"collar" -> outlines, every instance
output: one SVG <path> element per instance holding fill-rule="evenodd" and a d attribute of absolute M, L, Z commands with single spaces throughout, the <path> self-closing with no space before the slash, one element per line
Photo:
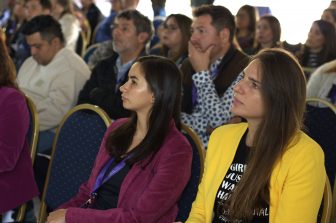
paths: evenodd
<path fill-rule="evenodd" d="M 118 56 L 116 61 L 116 65 L 118 69 L 119 70 L 123 70 L 129 68 L 133 63 L 135 59 L 135 58 L 132 59 L 128 62 L 124 64 L 121 63 L 121 61 L 120 56 Z"/>

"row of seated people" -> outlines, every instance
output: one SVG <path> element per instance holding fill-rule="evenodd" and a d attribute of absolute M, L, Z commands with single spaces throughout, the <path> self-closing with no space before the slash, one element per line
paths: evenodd
<path fill-rule="evenodd" d="M 173 14 L 168 16 L 166 20 L 163 24 L 163 29 L 160 35 L 161 39 L 160 44 L 151 49 L 149 53 L 152 54 L 164 56 L 174 60 L 184 71 L 185 67 L 181 64 L 187 60 L 185 60 L 188 54 L 188 41 L 190 40 L 195 43 L 195 35 L 192 35 L 188 30 L 192 23 L 192 21 L 186 16 L 178 14 Z M 318 20 L 313 23 L 312 30 L 309 36 L 307 43 L 310 47 L 304 47 L 301 49 L 297 49 L 296 55 L 303 59 L 300 61 L 309 67 L 314 68 L 321 64 L 336 58 L 333 55 L 335 42 L 333 36 L 335 36 L 334 32 L 335 30 L 329 23 L 322 20 Z M 293 49 L 289 46 L 284 44 L 279 44 L 281 31 L 279 21 L 273 16 L 268 15 L 260 18 L 257 29 L 258 49 L 270 47 L 281 47 L 292 50 L 295 54 L 295 49 Z M 93 54 L 88 60 L 88 66 L 92 69 L 96 66 L 98 62 L 105 58 L 111 57 L 114 53 L 113 48 L 113 39 L 99 44 Z M 312 51 L 316 52 L 315 48 L 321 50 L 320 56 L 314 53 L 308 53 Z M 325 42 L 319 40 L 321 35 L 326 35 Z M 305 48 L 306 53 L 303 53 L 304 56 L 300 57 L 299 54 L 304 51 Z M 312 70 L 308 70 L 307 78 Z M 238 18 L 243 16 L 237 16 L 237 25 L 238 23 Z M 241 71 L 241 66 L 237 66 Z M 195 123 L 193 128 L 197 128 Z M 237 46 L 234 40 L 233 43 Z M 239 10 L 238 15 L 241 13 Z"/>
<path fill-rule="evenodd" d="M 63 33 L 65 37 L 67 47 L 70 49 L 76 49 L 79 54 L 83 53 L 81 47 L 87 47 L 86 43 L 90 43 L 90 39 L 94 39 L 98 42 L 112 39 L 112 34 L 111 26 L 115 17 L 120 11 L 128 9 L 135 9 L 138 4 L 138 0 L 130 0 L 123 2 L 116 0 L 112 2 L 111 14 L 98 25 L 97 24 L 101 17 L 101 14 L 95 5 L 91 0 L 82 1 L 83 9 L 89 20 L 83 22 L 80 16 L 75 16 L 72 3 L 68 0 L 22 0 L 17 2 L 13 10 L 15 20 L 14 25 L 17 31 L 13 31 L 10 24 L 6 31 L 9 37 L 7 41 L 13 52 L 13 57 L 18 69 L 26 58 L 30 56 L 29 49 L 21 30 L 25 22 L 37 15 L 44 14 L 52 14 L 61 24 Z M 280 40 L 281 30 L 279 21 L 273 16 L 267 15 L 257 19 L 259 17 L 255 7 L 247 5 L 243 5 L 238 11 L 236 18 L 236 36 L 235 45 L 248 54 L 255 54 L 259 50 L 266 47 L 274 47 L 281 46 Z M 302 44 L 299 48 L 285 44 L 284 47 L 295 52 L 300 59 L 301 63 L 304 67 L 314 68 L 334 58 L 334 44 L 332 44 L 334 38 L 331 28 L 317 20 L 313 25 L 306 44 Z M 321 19 L 329 22 L 335 25 L 335 9 L 329 8 L 322 13 Z M 91 31 L 87 32 L 86 29 L 82 23 L 92 23 L 92 28 L 89 30 L 94 30 L 94 35 L 91 37 Z M 83 36 L 78 40 L 80 28 L 87 35 L 83 41 Z M 162 34 L 162 25 L 155 31 L 160 38 Z M 184 32 L 190 31 L 187 27 L 182 27 Z M 320 34 L 324 37 L 321 41 L 318 40 Z M 154 19 L 154 27 L 159 26 Z M 161 3 L 153 3 L 153 9 L 156 5 Z M 188 44 L 183 43 L 183 49 Z M 157 49 L 152 52 L 158 52 Z"/>
<path fill-rule="evenodd" d="M 52 15 L 61 25 L 63 34 L 65 39 L 66 47 L 72 50 L 76 50 L 80 54 L 79 44 L 86 44 L 79 41 L 90 42 L 91 32 L 103 18 L 102 14 L 95 4 L 93 0 L 85 0 L 81 1 L 82 9 L 74 8 L 74 3 L 70 0 L 17 0 L 12 8 L 12 17 L 5 26 L 6 42 L 11 51 L 11 56 L 13 59 L 17 69 L 19 69 L 26 58 L 30 57 L 30 50 L 22 30 L 26 23 L 36 16 L 41 15 Z M 83 32 L 83 36 L 79 35 Z"/>
<path fill-rule="evenodd" d="M 55 122 L 41 118 L 46 124 L 55 128 L 64 114 L 64 110 L 70 109 L 63 106 L 52 105 L 51 101 L 66 101 L 68 106 L 76 102 L 77 97 L 72 94 L 64 97 L 64 88 L 76 86 L 74 95 L 78 94 L 82 88 L 77 86 L 84 86 L 83 91 L 87 86 L 89 99 L 100 100 L 113 97 L 112 104 L 117 103 L 123 109 L 120 97 L 121 93 L 118 88 L 126 79 L 125 71 L 131 67 L 132 63 L 144 50 L 145 43 L 151 38 L 151 28 L 142 30 L 143 20 L 146 28 L 150 27 L 150 21 L 135 11 L 131 13 L 121 13 L 115 24 L 113 45 L 117 52 L 114 56 L 114 62 L 105 62 L 105 65 L 114 65 L 108 69 L 104 68 L 94 76 L 92 72 L 89 81 L 85 83 L 88 78 L 87 70 L 82 62 L 78 63 L 78 57 L 69 51 L 68 56 L 61 56 L 62 60 L 58 60 L 53 57 L 63 49 L 61 35 L 57 34 L 53 41 L 47 41 L 42 34 L 35 36 L 36 30 L 32 29 L 26 34 L 32 45 L 33 58 L 26 61 L 27 72 L 21 69 L 18 76 L 19 84 L 23 86 L 21 90 L 25 91 L 24 83 L 30 83 L 35 86 L 31 88 L 27 87 L 26 93 L 34 99 L 40 112 L 46 112 L 50 109 L 56 111 L 50 113 Z M 193 32 L 189 49 L 189 57 L 180 65 L 184 75 L 184 110 L 187 112 L 182 114 L 182 120 L 195 129 L 202 138 L 205 145 L 212 129 L 230 120 L 233 87 L 238 81 L 237 77 L 247 64 L 248 58 L 233 47 L 234 20 L 232 14 L 223 7 L 203 7 L 195 12 L 195 19 L 193 23 Z M 206 22 L 214 36 L 216 31 L 215 26 L 211 25 L 211 20 L 219 19 L 210 17 L 209 8 L 216 13 L 228 17 L 228 24 L 224 24 L 226 34 L 223 27 L 223 39 L 219 39 L 218 42 L 205 42 L 199 24 Z M 46 69 L 51 62 L 55 62 L 50 71 L 57 72 L 60 68 L 73 70 L 75 74 L 63 70 L 62 74 L 68 78 L 59 78 L 55 83 L 63 86 L 59 90 L 56 84 L 52 91 L 45 90 L 41 93 L 50 95 L 47 101 L 41 100 L 41 95 L 35 96 L 40 93 L 35 87 L 45 86 L 46 79 L 37 77 L 50 72 Z M 40 17 L 31 21 L 41 25 L 49 26 L 48 22 L 53 23 L 48 17 Z M 115 78 L 112 88 L 110 84 L 111 71 L 115 72 L 121 76 L 122 80 Z M 51 146 L 53 130 L 43 129 L 48 131 L 48 136 L 42 138 L 49 138 L 49 147 Z M 206 83 L 212 83 L 209 74 L 213 75 L 219 86 L 213 86 Z M 104 79 L 96 78 L 104 73 L 109 76 Z M 47 44 L 48 44 L 49 50 L 40 50 Z M 228 59 L 236 58 L 236 61 L 228 63 Z M 228 74 L 232 72 L 231 76 L 220 75 L 222 72 Z M 131 31 L 131 37 L 127 38 L 127 31 Z M 245 64 L 239 69 L 238 64 L 245 62 Z M 211 71 L 206 71 L 212 62 Z M 192 81 L 191 75 L 199 80 Z M 132 30 L 122 29 L 131 26 Z M 31 79 L 32 74 L 40 73 Z M 90 85 L 90 81 L 97 84 L 98 85 Z M 219 98 L 216 92 L 224 96 Z M 75 65 L 78 70 L 68 64 Z M 124 71 L 123 65 L 128 65 Z M 128 116 L 125 111 L 122 115 Z M 132 53 L 136 52 L 136 54 L 130 54 L 130 48 Z M 87 76 L 82 79 L 77 77 Z M 79 84 L 73 84 L 72 80 Z M 187 114 L 189 108 L 191 114 Z M 41 24 L 39 20 L 45 21 Z M 52 55 L 43 54 L 47 52 Z M 53 74 L 58 77 L 62 75 Z M 134 19 L 131 14 L 135 14 Z M 132 48 L 135 44 L 137 48 Z M 209 79 L 204 79 L 203 75 Z M 95 104 L 99 102 L 89 102 Z M 197 71 L 196 75 L 192 74 Z M 221 100 L 225 100 L 223 104 Z M 212 125 L 208 123 L 216 123 Z"/>
<path fill-rule="evenodd" d="M 206 43 L 203 37 L 197 33 L 197 21 L 195 20 L 193 24 L 193 35 L 183 34 L 181 38 L 184 44 L 180 44 L 175 47 L 173 41 L 179 38 L 173 38 L 172 31 L 177 25 L 177 21 L 182 21 L 186 26 L 191 25 L 191 21 L 187 17 L 180 15 L 171 15 L 164 24 L 165 28 L 162 38 L 162 47 L 160 47 L 160 53 L 175 60 L 180 67 L 184 75 L 184 98 L 182 120 L 187 124 L 193 127 L 201 137 L 206 146 L 210 130 L 220 125 L 229 121 L 232 117 L 230 110 L 230 103 L 232 96 L 232 88 L 237 81 L 236 77 L 247 64 L 248 57 L 234 48 L 233 39 L 233 35 L 229 35 L 231 40 L 227 42 L 225 47 L 215 47 L 214 51 L 210 47 L 220 44 L 213 42 Z M 138 36 L 143 38 L 140 44 L 131 46 L 126 53 L 122 52 L 125 46 L 118 46 L 125 40 L 130 43 L 125 34 L 116 28 L 112 31 L 115 38 L 108 44 L 110 45 L 108 53 L 113 55 L 102 61 L 94 67 L 89 79 L 84 85 L 79 83 L 76 88 L 77 94 L 71 101 L 75 103 L 83 103 L 87 102 L 98 105 L 108 112 L 113 119 L 123 117 L 128 115 L 121 105 L 120 94 L 116 86 L 125 80 L 126 74 L 131 65 L 133 60 L 140 55 L 145 55 L 144 47 L 150 38 L 152 32 L 150 28 L 141 25 L 141 19 L 136 18 L 132 19 L 132 15 L 125 15 L 127 25 L 121 23 L 121 27 L 128 25 L 132 25 L 137 28 Z M 211 78 L 215 79 L 214 84 L 219 97 L 212 97 L 207 91 L 213 91 L 211 84 L 202 85 L 206 88 L 196 89 L 197 81 L 192 81 L 191 76 L 196 79 L 199 75 L 192 75 L 197 71 L 202 71 L 207 70 L 210 64 L 201 64 L 208 63 L 211 60 L 212 67 L 208 73 L 211 73 Z M 212 51 L 209 55 L 196 54 L 192 54 L 193 46 Z M 186 58 L 186 46 L 189 37 L 190 38 L 189 51 L 189 58 Z M 233 23 L 228 22 L 225 26 L 230 27 L 231 34 L 235 28 Z M 118 75 L 111 83 L 111 70 Z M 238 54 L 234 60 L 229 63 L 225 64 L 227 59 Z M 20 72 L 27 73 L 31 73 L 30 68 L 20 69 Z M 68 107 L 58 116 L 58 121 L 69 107 Z M 184 51 L 174 53 L 184 46 Z M 209 76 L 205 73 L 201 73 L 200 76 Z M 218 75 L 218 73 L 228 73 L 225 75 Z M 206 83 L 211 83 L 211 80 L 205 80 Z M 78 91 L 82 91 L 80 92 L 77 102 Z M 174 56 L 181 53 L 180 57 Z M 228 17 L 232 17 L 229 11 Z M 131 24 L 134 20 L 137 24 Z M 19 75 L 18 79 L 24 78 Z M 114 25 L 119 26 L 116 21 Z M 78 66 L 84 69 L 85 66 Z M 83 71 L 87 75 L 87 70 Z M 144 37 L 147 31 L 147 37 Z M 49 140 L 49 146 L 52 140 Z M 132 54 L 128 53 L 132 50 Z"/>
<path fill-rule="evenodd" d="M 237 115 L 244 118 L 247 122 L 230 125 L 224 125 L 213 132 L 208 147 L 203 178 L 187 222 L 222 222 L 247 220 L 251 222 L 316 222 L 326 180 L 323 152 L 319 145 L 300 130 L 305 107 L 306 84 L 304 74 L 296 59 L 288 52 L 278 49 L 261 50 L 248 64 L 241 81 L 233 87 L 234 97 L 232 111 Z M 128 79 L 117 88 L 121 91 L 123 107 L 133 113 L 130 118 L 118 120 L 109 127 L 103 140 L 91 174 L 87 182 L 80 187 L 78 194 L 49 214 L 47 222 L 174 222 L 178 211 L 177 202 L 190 176 L 191 147 L 186 138 L 179 132 L 182 76 L 175 63 L 162 57 L 148 56 L 136 58 L 128 73 Z M 6 157 L 16 155 L 16 159 L 4 159 L 3 164 L 11 164 L 14 168 L 3 167 L 2 172 L 8 178 L 2 178 L 5 184 L 11 184 L 10 188 L 2 188 L 1 192 L 5 202 L 1 202 L 1 213 L 6 211 L 38 194 L 32 178 L 32 168 L 28 165 L 21 169 L 22 160 L 29 160 L 26 137 L 28 122 L 28 113 L 23 96 L 15 85 L 15 74 L 3 43 L 1 51 L 5 62 L 2 75 L 6 81 L 1 86 L 1 105 L 10 107 L 2 120 L 7 120 L 7 126 L 1 125 L 1 145 Z M 25 173 L 25 184 L 16 184 L 15 180 Z M 31 23 L 43 18 L 44 22 L 49 18 L 42 16 L 32 20 Z M 13 190 L 18 190 L 14 198 L 10 195 Z M 15 124 L 22 128 L 19 133 L 14 125 Z M 12 97 L 17 99 L 17 103 L 13 103 Z M 20 140 L 9 140 L 18 136 Z M 17 196 L 24 192 L 26 197 Z M 27 186 L 30 179 L 31 189 Z M 9 126 L 14 131 L 7 131 Z"/>

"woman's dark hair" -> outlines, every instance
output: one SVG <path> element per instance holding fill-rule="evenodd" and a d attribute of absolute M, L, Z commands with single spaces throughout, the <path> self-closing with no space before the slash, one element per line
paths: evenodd
<path fill-rule="evenodd" d="M 173 119 L 178 129 L 180 129 L 180 115 L 181 93 L 181 74 L 178 68 L 173 61 L 159 56 L 147 56 L 136 59 L 135 63 L 140 65 L 140 67 L 148 84 L 150 90 L 154 96 L 154 103 L 149 115 L 148 132 L 142 141 L 132 151 L 132 156 L 126 161 L 131 164 L 147 159 L 145 165 L 147 165 L 153 157 L 159 150 L 165 139 L 172 121 Z M 112 131 L 106 142 L 106 147 L 110 154 L 118 160 L 120 160 L 123 155 L 125 155 L 131 143 L 136 130 L 137 117 L 134 111 L 127 122 L 116 129 Z"/>
<path fill-rule="evenodd" d="M 297 60 L 287 51 L 280 49 L 266 49 L 261 51 L 251 59 L 259 61 L 261 80 L 261 94 L 265 110 L 264 117 L 257 129 L 255 134 L 251 151 L 248 159 L 246 171 L 244 173 L 241 180 L 233 192 L 227 203 L 232 219 L 252 219 L 253 210 L 257 208 L 261 208 L 261 204 L 265 202 L 270 204 L 270 180 L 275 164 L 280 160 L 286 149 L 295 143 L 295 136 L 302 126 L 303 115 L 305 110 L 306 88 L 306 83 L 304 74 Z"/>
<path fill-rule="evenodd" d="M 177 25 L 182 35 L 182 37 L 181 46 L 177 55 L 171 58 L 174 61 L 178 60 L 181 56 L 187 56 L 188 54 L 188 42 L 191 36 L 191 34 L 190 27 L 191 29 L 192 20 L 188 17 L 184 15 L 180 14 L 170 14 L 166 19 L 163 24 L 163 26 L 166 26 L 167 21 L 172 18 L 175 19 Z M 161 55 L 168 56 L 169 47 L 162 45 L 161 51 Z"/>
<path fill-rule="evenodd" d="M 336 30 L 335 26 L 328 22 L 323 20 L 317 20 L 312 23 L 315 24 L 319 27 L 320 31 L 324 37 L 325 41 L 323 47 L 319 53 L 318 54 L 317 67 L 336 58 L 336 41 L 335 43 L 336 35 Z M 310 47 L 305 44 L 298 56 L 301 60 L 301 65 L 306 67 L 309 59 L 310 49 Z"/>
<path fill-rule="evenodd" d="M 244 5 L 239 9 L 237 15 L 239 12 L 240 11 L 246 11 L 246 14 L 247 12 L 249 18 L 249 22 L 248 29 L 252 35 L 253 37 L 256 29 L 257 18 L 257 14 L 258 15 L 256 11 L 255 7 L 254 7 L 250 5 Z M 237 34 L 239 31 L 237 27 L 236 32 Z"/>
<path fill-rule="evenodd" d="M 280 46 L 281 30 L 281 26 L 279 21 L 275 16 L 269 15 L 263 15 L 259 20 L 259 21 L 263 20 L 267 21 L 267 22 L 270 26 L 272 33 L 273 37 L 272 42 L 272 46 L 270 47 L 278 47 Z M 256 42 L 256 47 L 257 51 L 261 49 L 261 44 Z"/>
<path fill-rule="evenodd" d="M 336 37 L 336 33 L 335 26 L 332 24 L 326 21 L 322 20 L 318 20 L 313 23 L 316 23 L 318 26 L 325 39 L 325 43 L 323 48 L 321 52 L 321 64 L 327 62 L 336 58 L 336 41 L 335 43 Z"/>
<path fill-rule="evenodd" d="M 332 16 L 334 20 L 334 24 L 333 22 L 334 25 L 336 22 L 336 9 L 334 8 L 328 8 L 324 10 L 323 13 L 326 12 L 330 12 L 330 13 Z"/>
<path fill-rule="evenodd" d="M 5 42 L 4 37 L 0 30 L 0 87 L 6 86 L 18 89 L 18 87 L 16 81 L 16 72 L 14 64 L 9 55 L 8 52 Z"/>

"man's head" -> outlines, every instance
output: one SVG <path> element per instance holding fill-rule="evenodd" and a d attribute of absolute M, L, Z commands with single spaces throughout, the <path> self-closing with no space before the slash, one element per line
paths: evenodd
<path fill-rule="evenodd" d="M 136 10 L 128 10 L 122 12 L 118 15 L 114 21 L 112 33 L 113 37 L 113 48 L 119 55 L 126 54 L 131 54 L 135 52 L 139 53 L 142 51 L 147 43 L 151 38 L 153 34 L 153 30 L 152 25 L 149 19 Z"/>
<path fill-rule="evenodd" d="M 222 6 L 204 5 L 196 9 L 192 12 L 194 17 L 191 29 L 192 33 L 190 40 L 195 47 L 200 50 L 204 52 L 211 46 L 214 46 L 211 52 L 211 57 L 222 57 L 230 46 L 233 40 L 235 33 L 235 22 L 234 17 L 230 11 L 226 8 Z"/>
<path fill-rule="evenodd" d="M 22 32 L 26 37 L 27 42 L 30 47 L 31 54 L 38 64 L 43 65 L 47 65 L 51 62 L 54 57 L 64 46 L 64 37 L 61 28 L 60 24 L 50 16 L 40 15 L 42 16 L 36 16 L 25 25 Z"/>
<path fill-rule="evenodd" d="M 49 15 L 51 12 L 51 8 L 52 8 L 50 0 L 25 0 L 25 6 L 26 12 L 25 10 L 26 16 L 28 21 L 32 19 L 33 17 L 41 15 Z"/>

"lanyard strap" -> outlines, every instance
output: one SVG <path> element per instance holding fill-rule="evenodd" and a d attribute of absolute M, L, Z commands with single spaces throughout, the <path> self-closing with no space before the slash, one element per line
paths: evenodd
<path fill-rule="evenodd" d="M 100 172 L 95 182 L 93 189 L 91 193 L 96 193 L 101 186 L 103 184 L 107 181 L 113 176 L 121 170 L 126 165 L 125 160 L 125 159 L 123 160 L 111 169 L 107 176 L 106 173 L 108 169 L 114 161 L 114 158 L 111 158 L 105 165 L 101 171 Z"/>
<path fill-rule="evenodd" d="M 97 196 L 97 192 L 100 187 L 113 176 L 117 173 L 123 168 L 125 167 L 126 163 L 125 164 L 125 159 L 112 168 L 108 174 L 107 176 L 106 173 L 109 168 L 114 161 L 116 159 L 112 158 L 105 164 L 105 165 L 98 175 L 97 179 L 96 180 L 92 191 L 91 191 L 89 199 L 81 205 L 82 208 L 86 208 L 93 204 L 93 203 Z"/>

